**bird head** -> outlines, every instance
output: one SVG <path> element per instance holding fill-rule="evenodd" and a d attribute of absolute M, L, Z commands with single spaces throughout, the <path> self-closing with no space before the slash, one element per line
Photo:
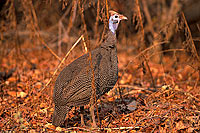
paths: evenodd
<path fill-rule="evenodd" d="M 123 19 L 127 20 L 127 16 L 126 18 L 125 16 L 120 14 L 116 12 L 111 10 L 110 12 L 109 10 L 110 15 L 109 24 L 109 28 L 114 34 L 115 32 L 116 31 L 121 20 L 125 20 Z"/>

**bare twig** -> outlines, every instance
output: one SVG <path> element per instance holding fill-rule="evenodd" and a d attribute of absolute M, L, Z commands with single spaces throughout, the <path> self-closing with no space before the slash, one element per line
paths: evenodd
<path fill-rule="evenodd" d="M 76 16 L 77 8 L 77 0 L 75 0 L 71 3 L 73 3 L 71 13 L 71 17 L 70 15 L 68 27 L 65 33 L 64 33 L 68 40 L 69 37 L 68 37 L 71 30 Z"/>
<path fill-rule="evenodd" d="M 91 84 L 92 88 L 92 95 L 90 99 L 90 106 L 91 112 L 93 123 L 94 125 L 92 126 L 96 126 L 95 118 L 94 113 L 94 107 L 93 109 L 94 105 L 96 106 L 98 121 L 99 119 L 98 110 L 96 100 L 96 89 L 95 84 L 94 71 L 92 61 L 91 51 L 89 39 L 88 38 L 87 29 L 84 17 L 83 11 L 84 11 L 82 7 L 81 6 L 81 1 L 79 0 L 78 4 L 81 17 L 81 19 L 83 23 L 83 29 L 86 36 L 86 38 L 84 39 L 87 43 L 86 42 L 87 49 L 89 48 L 88 54 L 89 52 L 89 57 L 88 57 L 89 59 L 90 67 L 92 74 L 91 72 L 92 80 Z"/>
<path fill-rule="evenodd" d="M 144 12 L 147 19 L 147 23 L 148 22 L 150 26 L 149 26 L 152 33 L 154 36 L 155 31 L 154 30 L 152 21 L 151 16 L 149 12 L 148 7 L 146 1 L 147 0 L 142 0 L 143 5 L 144 9 Z"/>
<path fill-rule="evenodd" d="M 189 32 L 189 37 L 192 45 L 191 48 L 192 46 L 192 51 L 191 51 L 195 56 L 197 59 L 199 63 L 200 61 L 200 59 L 197 53 L 196 48 L 194 42 L 192 38 L 192 35 L 189 27 L 184 14 L 182 11 L 181 14 L 182 16 L 187 29 L 188 34 Z"/>
<path fill-rule="evenodd" d="M 150 67 L 148 63 L 148 61 L 145 56 L 146 55 L 143 56 L 146 63 L 146 65 L 148 69 L 149 73 L 151 77 L 152 84 L 154 88 L 155 90 L 156 88 L 156 87 L 152 73 L 150 69 Z"/>
<path fill-rule="evenodd" d="M 86 54 L 88 51 L 88 49 L 83 35 L 82 38 L 84 47 Z"/>
<path fill-rule="evenodd" d="M 46 84 L 40 91 L 38 94 L 39 94 L 43 93 L 41 92 L 44 91 L 46 87 L 50 84 L 53 78 L 56 74 L 58 71 L 58 70 L 67 58 L 71 52 L 80 41 L 82 39 L 83 35 L 81 35 L 77 41 L 76 41 L 68 52 L 62 60 L 54 72 L 52 76 L 48 82 Z"/>
<path fill-rule="evenodd" d="M 41 31 L 38 29 L 40 29 L 38 25 L 38 22 L 35 10 L 31 1 L 23 1 L 22 3 L 24 7 L 25 11 L 24 9 L 24 14 L 29 15 L 29 17 L 31 16 L 30 22 L 32 26 L 33 27 L 31 27 L 34 32 L 34 34 L 35 32 L 37 37 L 43 45 L 45 45 L 50 52 L 51 53 L 59 60 L 61 60 L 49 47 L 43 39 L 38 31 Z M 30 8 L 25 7 L 27 6 Z"/>
<path fill-rule="evenodd" d="M 61 56 L 61 46 L 62 40 L 61 42 L 62 38 L 61 36 L 62 32 L 62 28 L 61 30 L 62 25 L 62 21 L 59 21 L 58 24 L 58 55 Z"/>
<path fill-rule="evenodd" d="M 99 42 L 99 38 L 98 27 L 99 16 L 100 8 L 100 0 L 98 0 L 97 7 L 97 13 L 95 25 L 94 30 L 95 34 L 96 44 L 99 44 L 96 42 Z"/>
<path fill-rule="evenodd" d="M 142 49 L 146 48 L 145 47 L 144 36 L 144 34 L 143 21 L 141 13 L 140 6 L 138 0 L 135 1 L 137 6 L 136 5 L 137 9 L 138 16 L 140 29 L 142 33 L 141 43 L 142 41 L 143 45 Z"/>
<path fill-rule="evenodd" d="M 107 21 L 109 18 L 109 11 L 108 6 L 108 2 L 109 1 L 105 0 L 106 12 Z"/>
<path fill-rule="evenodd" d="M 45 42 L 38 31 L 36 31 L 37 34 L 39 39 L 44 46 L 45 44 L 45 46 L 56 58 L 60 61 L 61 61 L 60 57 L 59 57 L 53 52 L 54 51 L 50 49 L 50 48 Z"/>

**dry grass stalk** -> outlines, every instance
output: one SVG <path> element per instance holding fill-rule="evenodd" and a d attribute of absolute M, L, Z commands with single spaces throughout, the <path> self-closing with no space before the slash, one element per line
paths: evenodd
<path fill-rule="evenodd" d="M 32 39 L 33 40 L 37 39 L 35 38 L 36 36 L 38 40 L 39 39 L 40 42 L 46 47 L 47 47 L 47 48 L 57 59 L 61 61 L 61 60 L 49 47 L 41 36 L 39 32 L 40 30 L 38 29 L 40 29 L 38 25 L 38 22 L 35 10 L 31 1 L 25 0 L 26 1 L 22 1 L 22 5 L 24 9 L 23 11 L 25 16 L 27 27 L 28 28 L 30 28 L 32 32 L 32 34 L 30 34 Z"/>
<path fill-rule="evenodd" d="M 185 48 L 186 46 L 186 50 L 188 53 L 187 49 L 188 51 L 189 49 L 189 53 L 190 51 L 194 59 L 193 60 L 197 59 L 195 60 L 197 60 L 196 64 L 197 62 L 196 67 L 196 71 L 198 71 L 198 73 L 199 73 L 195 83 L 193 86 L 193 89 L 196 89 L 197 87 L 198 81 L 199 83 L 200 71 L 200 59 L 197 52 L 193 39 L 190 29 L 186 20 L 185 16 L 183 12 L 181 12 L 182 17 L 186 27 L 185 30 L 186 33 L 185 34 L 187 41 L 186 39 L 186 44 Z"/>
<path fill-rule="evenodd" d="M 12 38 L 15 42 L 17 38 L 16 39 L 17 29 L 16 31 L 17 27 L 17 24 L 15 11 L 14 2 L 13 0 L 7 0 L 5 4 L 5 9 L 0 12 L 0 15 L 4 14 L 8 14 L 5 17 L 5 22 L 3 18 L 0 22 L 0 47 L 1 45 L 0 50 L 0 62 L 2 62 L 3 57 L 8 54 L 8 53 L 7 49 L 14 46 L 14 44 L 10 43 L 8 44 L 10 45 L 3 44 L 4 41 L 10 41 L 5 39 L 7 38 L 4 38 L 4 33 L 10 30 L 14 30 L 13 36 L 15 37 Z M 16 47 L 16 53 L 18 50 L 16 44 L 15 47 L 16 45 L 15 49 Z"/>
<path fill-rule="evenodd" d="M 86 54 L 88 51 L 88 49 L 83 35 L 82 38 L 85 51 Z"/>
<path fill-rule="evenodd" d="M 147 19 L 148 24 L 152 33 L 154 34 L 155 30 L 154 32 L 153 26 L 153 23 L 151 18 L 151 14 L 150 14 L 146 0 L 142 0 L 142 4 L 144 9 L 144 13 Z"/>
<path fill-rule="evenodd" d="M 145 40 L 144 39 L 145 35 L 144 30 L 142 17 L 140 7 L 138 0 L 136 0 L 137 14 L 138 14 L 137 17 L 139 18 L 137 18 L 139 22 L 139 27 L 141 28 L 139 28 L 142 34 L 141 41 L 143 47 L 140 48 L 140 51 L 145 48 Z M 153 76 L 152 75 L 152 71 L 151 73 L 150 67 L 148 63 L 148 60 L 147 60 L 145 55 L 142 55 L 142 57 L 146 63 L 147 68 L 150 75 L 151 77 L 152 85 L 156 90 L 156 87 Z M 144 75 L 146 73 L 146 69 L 144 65 L 144 62 L 141 63 L 142 65 Z"/>
<path fill-rule="evenodd" d="M 75 42 L 71 48 L 67 53 L 58 66 L 54 72 L 52 76 L 48 81 L 44 87 L 39 91 L 38 96 L 42 95 L 41 94 L 51 82 L 58 71 L 61 66 L 67 58 L 71 52 L 80 41 L 82 39 L 83 35 L 82 34 L 76 42 Z"/>
<path fill-rule="evenodd" d="M 88 49 L 89 57 L 87 58 L 89 58 L 90 68 L 92 72 L 91 75 L 92 73 L 91 77 L 92 75 L 92 84 L 91 82 L 92 90 L 92 95 L 90 100 L 90 104 L 91 108 L 89 109 L 91 109 L 93 124 L 96 124 L 95 120 L 94 109 L 94 104 L 96 107 L 98 120 L 99 120 L 98 107 L 97 108 L 96 97 L 96 89 L 95 85 L 94 72 L 92 63 L 91 50 L 90 46 L 90 42 L 88 38 L 87 29 L 85 21 L 83 11 L 84 13 L 83 7 L 80 6 L 85 4 L 81 4 L 81 0 L 79 0 L 78 4 L 79 8 L 80 16 L 81 14 L 81 19 L 83 24 L 83 28 L 85 36 L 86 36 L 84 40 L 85 40 L 87 48 L 85 49 Z M 97 125 L 92 125 L 95 126 Z"/>
<path fill-rule="evenodd" d="M 58 24 L 58 55 L 61 56 L 62 50 L 61 46 L 62 40 L 62 36 L 61 38 L 62 34 L 61 36 L 62 32 L 62 21 L 59 21 Z"/>
<path fill-rule="evenodd" d="M 95 25 L 94 30 L 96 42 L 97 45 L 98 43 L 100 38 L 98 37 L 100 37 L 98 31 L 98 24 L 99 20 L 100 6 L 100 0 L 98 0 L 97 5 L 97 13 Z"/>
<path fill-rule="evenodd" d="M 191 48 L 189 50 L 189 52 L 191 52 L 198 61 L 199 63 L 200 61 L 200 59 L 197 53 L 197 52 L 193 39 L 191 32 L 185 17 L 184 13 L 182 12 L 181 14 L 186 27 L 185 32 L 186 30 L 185 36 L 186 34 L 186 40 L 187 38 L 186 42 L 188 40 L 190 41 L 186 44 L 189 44 L 185 47 Z"/>
<path fill-rule="evenodd" d="M 136 20 L 138 20 L 139 24 L 139 28 L 142 34 L 141 41 L 141 43 L 144 43 L 142 45 L 144 46 L 140 48 L 143 49 L 145 48 L 144 35 L 145 37 L 144 32 L 143 21 L 141 12 L 140 7 L 138 0 L 136 0 L 135 3 L 136 3 L 137 13 Z"/>
<path fill-rule="evenodd" d="M 99 41 L 98 45 L 102 43 L 105 36 L 105 34 L 107 30 L 109 17 L 109 10 L 108 12 L 109 8 L 108 10 L 108 4 L 107 0 L 105 0 L 103 3 L 103 7 L 101 11 L 103 21 L 104 25 L 103 31 L 101 36 L 101 40 Z"/>

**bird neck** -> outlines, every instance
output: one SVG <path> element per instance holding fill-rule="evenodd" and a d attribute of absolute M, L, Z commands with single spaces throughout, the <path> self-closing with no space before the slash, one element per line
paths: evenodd
<path fill-rule="evenodd" d="M 118 27 L 118 25 L 119 23 L 112 20 L 111 19 L 110 17 L 109 22 L 109 28 L 112 33 L 115 34 Z"/>
<path fill-rule="evenodd" d="M 110 29 L 107 34 L 104 42 L 102 46 L 105 47 L 115 47 L 117 42 L 116 35 L 117 34 L 113 33 Z"/>

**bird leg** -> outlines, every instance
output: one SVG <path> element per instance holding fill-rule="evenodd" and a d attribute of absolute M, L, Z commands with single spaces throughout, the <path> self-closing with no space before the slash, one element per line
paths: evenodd
<path fill-rule="evenodd" d="M 94 104 L 91 104 L 90 109 L 90 111 L 93 123 L 92 127 L 97 128 L 96 122 L 95 119 L 94 108 Z"/>
<path fill-rule="evenodd" d="M 81 122 L 81 126 L 85 126 L 84 127 L 86 126 L 84 122 L 84 106 L 80 106 L 80 110 Z"/>

